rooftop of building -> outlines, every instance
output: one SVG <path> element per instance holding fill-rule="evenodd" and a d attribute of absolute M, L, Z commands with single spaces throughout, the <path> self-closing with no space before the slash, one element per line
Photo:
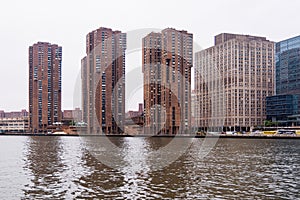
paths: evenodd
<path fill-rule="evenodd" d="M 162 32 L 170 30 L 168 31 L 174 31 L 181 32 L 181 33 L 193 35 L 194 34 L 190 33 L 186 30 L 178 30 L 174 28 L 170 27 L 163 29 Z"/>
<path fill-rule="evenodd" d="M 47 42 L 46 42 L 39 41 L 35 43 L 30 47 L 42 45 L 48 46 L 59 47 L 61 47 L 56 44 L 54 44 Z"/>
<path fill-rule="evenodd" d="M 296 40 L 299 40 L 300 43 L 300 35 L 296 36 L 280 41 L 276 43 L 283 43 Z"/>
<path fill-rule="evenodd" d="M 264 41 L 270 41 L 265 38 L 267 37 L 256 36 L 248 35 L 238 34 L 226 33 L 222 33 L 215 36 L 215 45 L 219 45 L 220 44 L 228 41 L 231 40 L 235 39 L 240 40 L 253 41 L 251 40 Z"/>
<path fill-rule="evenodd" d="M 159 36 L 164 32 L 169 31 L 173 31 L 178 32 L 189 35 L 193 35 L 194 34 L 190 33 L 186 30 L 176 30 L 178 29 L 167 27 L 169 28 L 166 28 L 162 30 L 160 31 L 162 32 L 155 32 L 153 31 L 148 34 L 144 37 L 144 38 L 146 37 L 153 36 L 157 37 L 155 36 Z"/>
<path fill-rule="evenodd" d="M 121 33 L 121 31 L 119 30 L 113 30 L 110 28 L 104 27 L 100 27 L 88 33 L 87 36 L 90 34 L 96 34 L 94 33 L 105 31 L 115 33 Z"/>

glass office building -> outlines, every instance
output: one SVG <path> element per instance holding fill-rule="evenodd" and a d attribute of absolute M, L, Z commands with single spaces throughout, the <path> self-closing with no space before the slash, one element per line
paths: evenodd
<path fill-rule="evenodd" d="M 296 115 L 298 112 L 298 96 L 296 95 L 292 95 L 288 94 L 286 95 L 278 95 L 267 97 L 266 101 L 267 103 L 266 109 L 267 115 L 267 120 L 285 123 L 287 121 L 288 117 L 289 116 Z"/>
<path fill-rule="evenodd" d="M 276 53 L 275 57 L 276 75 L 276 95 L 271 97 L 267 97 L 267 107 L 266 105 L 267 119 L 270 120 L 280 122 L 284 122 L 288 123 L 290 116 L 295 116 L 299 115 L 299 111 L 300 89 L 300 36 L 298 36 L 276 43 Z"/>
<path fill-rule="evenodd" d="M 289 39 L 276 43 L 276 54 L 275 58 L 276 62 L 276 95 L 283 94 L 300 94 L 300 36 L 299 36 Z"/>

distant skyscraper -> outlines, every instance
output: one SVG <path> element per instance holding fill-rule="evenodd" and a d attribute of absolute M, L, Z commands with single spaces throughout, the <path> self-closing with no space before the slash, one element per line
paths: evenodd
<path fill-rule="evenodd" d="M 249 131 L 251 127 L 258 125 L 262 125 L 266 117 L 266 97 L 272 95 L 274 90 L 274 43 L 263 37 L 222 33 L 222 34 L 215 36 L 215 46 L 209 48 L 196 53 L 195 72 L 196 110 L 196 120 L 197 126 L 203 129 L 210 128 L 217 131 L 228 130 L 240 130 Z"/>
<path fill-rule="evenodd" d="M 167 28 L 160 33 L 150 33 L 145 37 L 143 39 L 143 63 L 144 85 L 144 116 L 146 132 L 153 134 L 170 134 L 185 133 L 189 133 L 191 122 L 191 71 L 193 60 L 193 35 L 185 31 L 179 31 L 171 28 Z"/>
<path fill-rule="evenodd" d="M 88 125 L 88 129 L 89 133 L 96 133 L 115 134 L 122 133 L 124 129 L 125 113 L 125 61 L 126 39 L 126 34 L 119 31 L 114 31 L 111 29 L 102 27 L 89 33 L 86 37 L 86 50 L 87 56 L 83 58 L 81 63 L 82 65 L 82 99 L 83 119 Z"/>
<path fill-rule="evenodd" d="M 288 125 L 295 124 L 300 125 L 300 121 L 288 121 L 288 116 L 300 114 L 300 49 L 300 35 L 286 40 L 281 41 L 276 44 L 276 96 L 268 97 L 267 102 L 267 119 L 276 122 L 278 122 L 283 125 Z"/>
<path fill-rule="evenodd" d="M 46 131 L 48 126 L 61 121 L 61 71 L 62 51 L 62 47 L 57 45 L 43 42 L 39 42 L 29 47 L 29 123 L 31 131 Z"/>

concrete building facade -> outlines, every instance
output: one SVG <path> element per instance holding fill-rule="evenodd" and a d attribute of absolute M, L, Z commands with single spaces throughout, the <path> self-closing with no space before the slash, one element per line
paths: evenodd
<path fill-rule="evenodd" d="M 266 117 L 266 97 L 274 94 L 274 77 L 275 69 L 274 65 L 275 61 L 274 55 L 274 42 L 268 40 L 264 37 L 223 33 L 216 36 L 214 46 L 196 53 L 195 56 L 195 78 L 196 104 L 196 123 L 199 128 L 204 130 L 219 131 L 249 131 L 252 127 L 263 124 Z"/>
<path fill-rule="evenodd" d="M 28 116 L 24 117 L 10 118 L 0 118 L 0 132 L 18 132 L 23 133 L 28 131 L 29 129 L 29 123 Z"/>

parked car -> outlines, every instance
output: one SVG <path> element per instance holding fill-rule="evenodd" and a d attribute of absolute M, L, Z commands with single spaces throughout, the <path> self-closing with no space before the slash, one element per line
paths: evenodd
<path fill-rule="evenodd" d="M 296 135 L 296 131 L 292 130 L 278 130 L 277 134 L 281 134 L 290 135 Z"/>

